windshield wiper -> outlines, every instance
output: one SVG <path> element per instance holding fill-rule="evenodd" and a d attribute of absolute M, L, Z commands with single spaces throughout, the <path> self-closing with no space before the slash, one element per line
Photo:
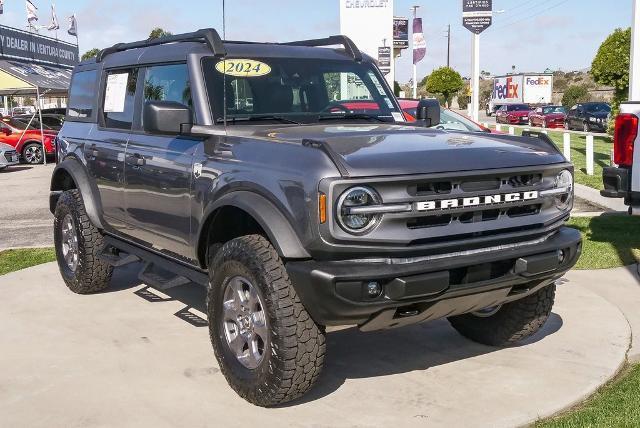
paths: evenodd
<path fill-rule="evenodd" d="M 292 124 L 301 125 L 301 123 L 287 118 L 282 116 L 274 115 L 257 115 L 253 116 L 249 116 L 237 117 L 232 116 L 227 118 L 227 123 L 245 122 L 258 121 L 265 121 L 269 120 L 278 121 L 284 123 Z M 220 123 L 224 122 L 224 118 L 218 118 L 215 123 Z"/>
<path fill-rule="evenodd" d="M 372 120 L 385 123 L 389 122 L 377 116 L 365 114 L 355 113 L 347 113 L 345 114 L 333 114 L 321 115 L 318 117 L 318 121 L 331 120 Z"/>

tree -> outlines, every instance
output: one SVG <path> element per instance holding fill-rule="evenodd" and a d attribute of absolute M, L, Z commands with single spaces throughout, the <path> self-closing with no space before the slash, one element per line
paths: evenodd
<path fill-rule="evenodd" d="M 612 86 L 615 90 L 616 98 L 620 101 L 624 100 L 628 94 L 629 86 L 630 51 L 631 47 L 631 31 L 629 27 L 627 30 L 616 29 L 601 45 L 592 63 L 591 74 L 596 82 L 603 85 Z"/>
<path fill-rule="evenodd" d="M 396 97 L 399 97 L 402 90 L 401 86 L 400 85 L 397 81 L 394 81 L 394 93 Z"/>
<path fill-rule="evenodd" d="M 172 35 L 172 33 L 165 30 L 159 27 L 155 27 L 150 33 L 149 38 L 150 40 L 155 39 L 156 39 Z"/>
<path fill-rule="evenodd" d="M 592 63 L 591 74 L 596 82 L 602 85 L 612 86 L 614 89 L 614 97 L 612 101 L 612 112 L 611 117 L 613 121 L 619 110 L 619 104 L 628 99 L 629 83 L 630 53 L 631 49 L 631 28 L 625 30 L 618 28 L 602 43 Z M 610 125 L 608 128 L 611 134 L 614 130 L 614 126 Z"/>
<path fill-rule="evenodd" d="M 82 61 L 88 60 L 97 56 L 100 51 L 100 49 L 94 48 L 84 53 L 81 58 Z"/>
<path fill-rule="evenodd" d="M 426 88 L 428 92 L 441 95 L 442 96 L 447 107 L 450 105 L 453 96 L 464 87 L 464 81 L 458 72 L 449 67 L 441 67 L 441 68 L 434 70 L 429 76 L 426 83 Z"/>
<path fill-rule="evenodd" d="M 585 102 L 589 101 L 590 96 L 586 86 L 582 85 L 570 85 L 565 91 L 562 98 L 562 105 L 568 109 L 576 104 L 581 102 Z"/>

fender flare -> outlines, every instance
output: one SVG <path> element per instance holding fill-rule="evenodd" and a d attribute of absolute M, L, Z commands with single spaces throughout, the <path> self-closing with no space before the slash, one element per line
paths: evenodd
<path fill-rule="evenodd" d="M 82 197 L 87 215 L 94 226 L 100 229 L 104 229 L 101 213 L 102 209 L 97 186 L 89 180 L 88 173 L 83 165 L 79 161 L 72 158 L 67 158 L 56 166 L 52 174 L 51 184 L 50 207 L 50 211 L 54 214 L 57 201 L 62 191 L 67 190 L 59 185 L 59 178 L 62 171 L 70 175 Z"/>
<path fill-rule="evenodd" d="M 256 193 L 249 191 L 234 191 L 223 196 L 212 204 L 207 210 L 207 215 L 203 218 L 207 219 L 218 209 L 227 206 L 231 206 L 245 211 L 255 219 L 265 232 L 278 253 L 282 257 L 296 259 L 307 259 L 311 257 L 302 244 L 293 228 L 288 220 L 274 204 L 264 197 Z M 201 229 L 200 234 L 200 239 L 203 232 Z"/>

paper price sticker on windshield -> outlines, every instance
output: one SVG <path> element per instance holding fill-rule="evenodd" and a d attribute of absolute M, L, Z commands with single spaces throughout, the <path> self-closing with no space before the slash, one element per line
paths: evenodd
<path fill-rule="evenodd" d="M 238 77 L 256 77 L 268 75 L 271 71 L 271 67 L 267 64 L 259 61 L 248 59 L 226 59 L 216 63 L 216 70 L 221 73 L 231 76 Z"/>

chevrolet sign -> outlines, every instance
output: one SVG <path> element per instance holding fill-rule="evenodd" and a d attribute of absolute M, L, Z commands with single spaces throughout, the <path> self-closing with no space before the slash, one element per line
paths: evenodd
<path fill-rule="evenodd" d="M 539 195 L 539 191 L 529 191 L 527 192 L 521 192 L 505 194 L 492 195 L 472 197 L 418 202 L 414 204 L 414 211 L 426 211 L 443 210 L 461 208 L 479 207 L 491 205 L 512 203 L 524 201 L 529 201 L 538 199 Z"/>

